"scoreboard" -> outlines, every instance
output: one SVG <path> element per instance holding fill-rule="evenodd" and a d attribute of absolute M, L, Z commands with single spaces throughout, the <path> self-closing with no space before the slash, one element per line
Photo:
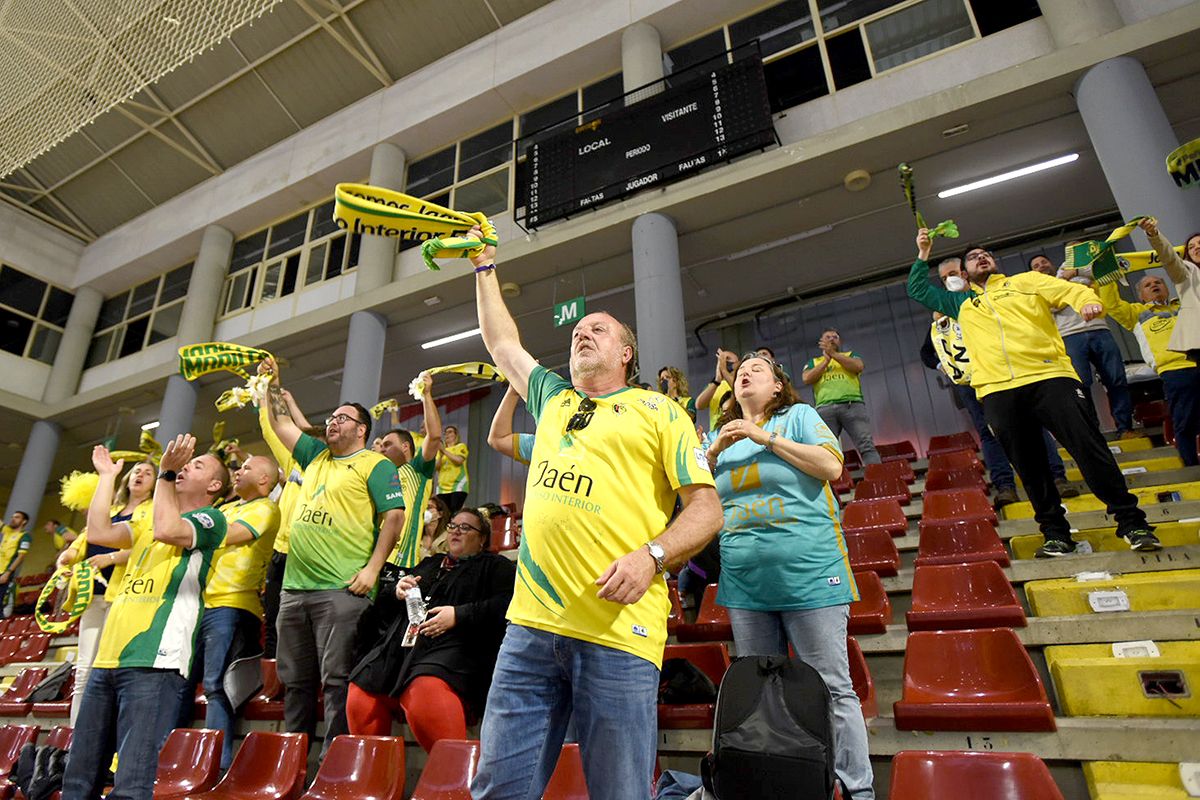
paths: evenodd
<path fill-rule="evenodd" d="M 526 150 L 525 221 L 530 227 L 560 219 L 644 189 L 679 180 L 710 166 L 771 145 L 775 139 L 761 59 L 758 53 L 695 75 L 681 84 L 665 86 L 661 92 L 577 128 L 538 139 L 535 134 Z"/>

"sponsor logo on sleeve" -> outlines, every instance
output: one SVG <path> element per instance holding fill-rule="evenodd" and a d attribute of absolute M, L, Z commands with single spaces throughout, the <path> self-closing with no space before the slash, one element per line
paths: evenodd
<path fill-rule="evenodd" d="M 711 474 L 711 470 L 709 464 L 706 452 L 704 448 L 694 448 L 693 452 L 695 459 L 698 468 L 704 472 Z"/>
<path fill-rule="evenodd" d="M 194 515 L 194 519 L 203 527 L 207 529 L 211 529 L 215 527 L 215 521 L 209 514 L 201 512 Z"/>

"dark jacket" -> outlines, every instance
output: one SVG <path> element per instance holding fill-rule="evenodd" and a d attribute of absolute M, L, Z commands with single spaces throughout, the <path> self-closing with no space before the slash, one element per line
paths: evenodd
<path fill-rule="evenodd" d="M 397 614 L 381 641 L 362 658 L 350 675 L 350 681 L 369 693 L 398 697 L 415 677 L 429 675 L 443 679 L 464 702 L 470 716 L 481 717 L 506 624 L 505 616 L 514 591 L 515 564 L 504 557 L 487 551 L 461 561 L 450 569 L 442 568 L 448 556 L 434 553 L 410 571 L 421 578 L 419 585 L 428 607 L 454 606 L 456 616 L 456 626 L 440 637 L 419 636 L 415 645 L 409 649 L 401 646 L 408 623 L 406 605 L 399 602 Z"/>

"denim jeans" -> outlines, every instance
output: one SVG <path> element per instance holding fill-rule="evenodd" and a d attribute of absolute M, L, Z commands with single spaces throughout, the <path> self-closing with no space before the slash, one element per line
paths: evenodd
<path fill-rule="evenodd" d="M 74 730 L 74 735 L 65 772 L 62 793 L 63 800 L 94 800 L 101 795 L 114 752 L 120 757 L 112 792 L 106 796 L 112 800 L 148 800 L 152 797 L 159 751 L 176 722 L 180 689 L 187 682 L 181 674 L 172 670 L 145 668 L 96 669 L 91 671 L 82 706 Z"/>
<path fill-rule="evenodd" d="M 1088 389 L 1093 382 L 1092 364 L 1097 368 L 1100 380 L 1105 389 L 1118 434 L 1133 429 L 1132 400 L 1128 387 L 1124 364 L 1118 346 L 1109 330 L 1091 330 L 1067 336 L 1063 340 L 1068 354 L 1083 386 Z"/>
<path fill-rule="evenodd" d="M 853 687 L 845 643 L 849 616 L 849 605 L 839 605 L 822 608 L 793 611 L 761 611 L 729 608 L 737 656 L 762 655 L 786 655 L 789 642 L 797 657 L 818 671 L 830 692 L 835 718 L 835 769 L 856 800 L 874 800 L 873 779 L 866 728 L 859 699 Z"/>
<path fill-rule="evenodd" d="M 180 694 L 180 715 L 177 727 L 190 727 L 193 722 L 195 687 L 202 682 L 207 703 L 205 728 L 224 731 L 221 767 L 227 770 L 232 760 L 234 743 L 236 714 L 222 686 L 225 673 L 244 641 L 254 642 L 256 653 L 261 624 L 257 616 L 243 609 L 228 607 L 205 609 L 202 617 L 193 660 L 192 672 Z"/>
<path fill-rule="evenodd" d="M 980 438 L 984 463 L 987 467 L 992 484 L 997 490 L 1015 489 L 1014 470 L 1001 445 L 986 422 L 983 407 L 971 386 L 954 385 L 954 390 L 961 404 L 970 417 Z M 1055 481 L 1066 480 L 1065 466 L 1058 452 L 1058 444 L 1044 428 L 1043 435 L 1049 467 Z"/>
<path fill-rule="evenodd" d="M 864 403 L 860 401 L 828 404 L 817 408 L 817 412 L 836 438 L 840 439 L 843 430 L 848 434 L 859 454 L 863 464 L 880 463 L 881 459 L 873 441 L 870 415 Z"/>
<path fill-rule="evenodd" d="M 593 800 L 637 800 L 649 796 L 656 752 L 659 670 L 645 659 L 604 646 L 510 623 L 500 650 L 481 728 L 481 758 L 470 789 L 473 800 L 535 800 L 541 797 L 560 755 L 568 722 L 572 718 L 579 742 L 589 797 Z"/>
<path fill-rule="evenodd" d="M 1164 394 L 1170 413 L 1176 441 L 1175 445 L 1185 466 L 1194 466 L 1200 463 L 1197 456 L 1197 435 L 1200 435 L 1200 367 L 1165 371 L 1160 375 L 1163 384 Z"/>

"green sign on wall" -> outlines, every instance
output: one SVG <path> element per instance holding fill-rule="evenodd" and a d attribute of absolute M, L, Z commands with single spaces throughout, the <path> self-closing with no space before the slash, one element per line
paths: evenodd
<path fill-rule="evenodd" d="M 555 326 L 557 327 L 578 322 L 585 314 L 585 297 L 580 296 L 561 303 L 556 303 L 554 307 L 554 318 Z"/>

